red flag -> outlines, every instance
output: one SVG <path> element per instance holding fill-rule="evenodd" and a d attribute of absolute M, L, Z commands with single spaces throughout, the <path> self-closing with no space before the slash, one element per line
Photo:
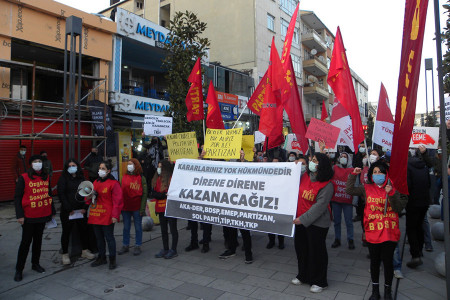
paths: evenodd
<path fill-rule="evenodd" d="M 297 5 L 295 10 L 291 18 L 286 34 L 285 39 L 281 56 L 281 62 L 283 66 L 283 67 L 286 71 L 289 67 L 288 58 L 290 57 L 291 43 L 292 45 L 293 36 L 295 29 L 300 2 Z"/>
<path fill-rule="evenodd" d="M 414 124 L 414 120 L 417 96 L 417 90 L 420 72 L 423 40 L 428 4 L 428 0 L 416 1 L 410 0 L 406 0 L 402 47 L 399 77 L 395 120 L 393 137 L 391 163 L 390 168 L 390 177 L 395 188 L 401 193 L 408 194 L 407 177 L 407 169 L 408 149 Z"/>
<path fill-rule="evenodd" d="M 327 81 L 333 90 L 340 102 L 348 112 L 352 120 L 353 139 L 354 149 L 358 149 L 358 145 L 364 140 L 364 134 L 357 100 L 354 88 L 351 74 L 345 51 L 345 49 L 339 27 L 338 26 L 331 61 Z"/>
<path fill-rule="evenodd" d="M 206 126 L 207 128 L 216 129 L 225 129 L 217 98 L 212 81 L 210 81 L 207 98 L 206 99 L 206 103 L 208 104 L 208 108 L 206 120 Z"/>
<path fill-rule="evenodd" d="M 283 89 L 284 81 L 282 75 L 282 68 L 279 56 L 275 46 L 274 37 L 272 41 L 269 68 L 268 66 L 267 75 L 268 83 L 265 91 L 265 95 L 260 118 L 259 131 L 268 137 L 278 136 L 282 133 L 283 121 L 283 107 L 281 101 L 281 97 L 280 93 Z"/>
<path fill-rule="evenodd" d="M 203 104 L 202 83 L 201 71 L 200 58 L 198 58 L 192 70 L 188 80 L 191 84 L 187 95 L 185 100 L 188 111 L 187 112 L 187 121 L 189 122 L 199 120 L 204 120 Z"/>
<path fill-rule="evenodd" d="M 391 150 L 392 148 L 392 142 L 394 127 L 394 120 L 390 108 L 387 92 L 382 82 L 381 84 L 380 93 L 375 123 L 374 126 L 372 139 L 373 143 L 379 144 L 384 148 Z"/>
<path fill-rule="evenodd" d="M 325 101 L 323 101 L 322 106 L 321 117 L 321 121 L 325 121 L 325 120 L 328 116 L 327 108 L 326 105 Z"/>
<path fill-rule="evenodd" d="M 267 76 L 268 71 L 267 70 L 263 77 L 254 91 L 247 104 L 247 107 L 254 113 L 259 116 L 261 116 L 262 105 L 264 101 L 265 93 L 268 81 Z"/>

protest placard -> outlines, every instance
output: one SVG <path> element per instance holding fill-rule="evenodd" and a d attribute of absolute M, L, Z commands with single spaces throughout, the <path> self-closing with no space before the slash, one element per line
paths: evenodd
<path fill-rule="evenodd" d="M 180 159 L 176 163 L 175 168 L 167 196 L 166 210 L 165 215 L 167 216 L 232 227 L 289 236 L 293 235 L 293 221 L 295 217 L 298 199 L 298 189 L 300 181 L 301 164 L 289 163 L 274 163 L 260 164 L 250 163 Z M 283 186 L 292 188 L 279 188 Z"/>
<path fill-rule="evenodd" d="M 423 145 L 427 148 L 430 149 L 436 149 L 438 148 L 439 138 L 439 127 L 414 127 L 412 132 L 410 144 L 409 148 L 418 148 L 418 146 Z"/>
<path fill-rule="evenodd" d="M 450 118 L 450 97 L 446 97 L 445 100 L 445 121 L 448 121 Z"/>
<path fill-rule="evenodd" d="M 254 136 L 252 135 L 243 135 L 242 138 L 242 147 L 244 151 L 245 155 L 245 159 L 248 161 L 253 161 L 253 157 L 254 153 L 253 154 L 254 142 Z"/>
<path fill-rule="evenodd" d="M 226 130 L 218 129 L 207 129 L 206 132 L 204 148 L 206 154 L 203 158 L 222 159 L 239 159 L 242 142 L 242 138 L 243 128 L 237 128 L 235 129 L 230 129 Z"/>
<path fill-rule="evenodd" d="M 172 133 L 172 117 L 166 117 L 151 115 L 145 115 L 144 124 L 144 131 L 145 135 L 156 136 L 164 136 Z"/>
<path fill-rule="evenodd" d="M 319 120 L 315 118 L 311 118 L 311 120 L 306 133 L 305 137 L 318 142 L 323 140 L 327 148 L 335 148 L 337 140 L 340 134 L 340 128 Z"/>
<path fill-rule="evenodd" d="M 175 161 L 182 158 L 189 158 L 194 159 L 198 158 L 198 154 L 196 134 L 195 132 L 187 132 L 183 133 L 179 133 L 167 135 L 166 136 L 167 143 L 170 160 Z"/>
<path fill-rule="evenodd" d="M 258 131 L 255 131 L 254 135 L 255 137 L 254 143 L 256 144 L 263 143 L 265 140 L 265 136 L 262 132 Z"/>

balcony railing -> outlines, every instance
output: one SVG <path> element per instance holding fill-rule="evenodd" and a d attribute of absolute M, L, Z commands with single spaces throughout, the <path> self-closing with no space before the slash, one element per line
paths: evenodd
<path fill-rule="evenodd" d="M 127 81 L 122 81 L 121 93 L 138 96 L 169 101 L 170 96 L 168 92 L 164 91 L 164 89 L 160 88 L 151 88 L 150 84 L 148 84 L 134 80 Z"/>

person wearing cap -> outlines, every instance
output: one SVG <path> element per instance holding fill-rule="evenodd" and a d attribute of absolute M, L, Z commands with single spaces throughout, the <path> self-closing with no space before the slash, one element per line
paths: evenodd
<path fill-rule="evenodd" d="M 14 199 L 17 222 L 22 225 L 22 236 L 19 248 L 14 279 L 16 281 L 21 281 L 23 277 L 23 271 L 28 254 L 30 245 L 32 244 L 32 269 L 39 273 L 44 273 L 45 269 L 39 263 L 40 258 L 43 232 L 46 222 L 50 221 L 56 213 L 50 192 L 49 185 L 49 176 L 42 167 L 42 157 L 39 155 L 32 155 L 29 160 L 30 167 L 28 171 L 19 176 L 17 181 Z"/>

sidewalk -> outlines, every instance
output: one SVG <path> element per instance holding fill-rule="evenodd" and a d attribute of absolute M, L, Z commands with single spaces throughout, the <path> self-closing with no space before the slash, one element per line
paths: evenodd
<path fill-rule="evenodd" d="M 153 231 L 144 233 L 143 253 L 139 256 L 133 256 L 131 252 L 117 258 L 118 268 L 111 272 L 106 265 L 93 269 L 87 260 L 78 260 L 73 266 L 63 267 L 60 262 L 60 243 L 61 227 L 44 231 L 41 264 L 47 271 L 42 275 L 31 270 L 30 252 L 25 269 L 23 282 L 13 282 L 17 251 L 21 236 L 21 229 L 16 221 L 12 202 L 0 206 L 0 288 L 0 299 L 128 299 L 237 299 L 368 299 L 371 293 L 368 253 L 368 249 L 361 246 L 361 225 L 354 222 L 356 250 L 348 250 L 345 240 L 340 248 L 334 249 L 330 247 L 334 239 L 334 228 L 330 227 L 327 240 L 329 258 L 328 289 L 319 294 L 309 293 L 309 286 L 294 286 L 289 282 L 297 273 L 297 262 L 292 238 L 287 238 L 285 250 L 264 248 L 268 241 L 267 234 L 252 232 L 254 263 L 249 265 L 244 264 L 244 253 L 239 248 L 236 256 L 225 260 L 219 260 L 218 255 L 224 251 L 222 231 L 220 227 L 214 226 L 210 253 L 202 254 L 198 249 L 188 253 L 183 250 L 189 244 L 190 232 L 185 230 L 186 221 L 180 219 L 178 223 L 179 232 L 178 257 L 170 260 L 153 258 L 162 246 L 159 226 L 154 227 Z M 406 262 L 411 258 L 406 244 L 402 271 L 406 278 L 400 281 L 398 299 L 446 299 L 445 279 L 438 275 L 434 268 L 434 257 L 444 250 L 443 242 L 434 242 L 434 252 L 424 252 L 424 264 L 415 270 L 407 269 Z M 122 234 L 122 222 L 115 227 L 117 248 L 121 248 Z M 405 216 L 400 221 L 403 234 L 404 232 Z M 343 224 L 343 238 L 345 238 L 345 225 Z M 430 225 L 434 224 L 435 220 L 430 219 Z M 380 284 L 385 281 L 381 277 Z"/>

